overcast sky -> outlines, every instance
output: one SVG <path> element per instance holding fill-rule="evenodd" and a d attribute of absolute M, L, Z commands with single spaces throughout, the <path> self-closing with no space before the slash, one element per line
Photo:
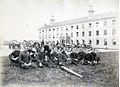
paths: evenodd
<path fill-rule="evenodd" d="M 84 17 L 84 16 L 88 16 L 88 12 L 89 5 L 93 5 L 95 12 L 94 14 L 98 14 L 110 12 L 117 12 L 118 10 L 118 1 L 120 0 L 0 0 L 0 36 L 5 40 L 9 40 L 16 39 L 20 40 L 29 39 L 38 39 L 38 28 L 42 27 L 45 22 L 48 24 L 51 22 L 49 20 L 53 14 L 56 21 L 57 22 L 70 19 Z"/>

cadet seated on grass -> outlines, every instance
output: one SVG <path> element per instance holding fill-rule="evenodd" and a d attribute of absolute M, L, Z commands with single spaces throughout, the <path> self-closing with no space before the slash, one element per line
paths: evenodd
<path fill-rule="evenodd" d="M 79 53 L 78 51 L 78 58 L 80 62 L 84 57 L 86 53 L 84 51 L 80 51 Z"/>
<path fill-rule="evenodd" d="M 58 53 L 56 52 L 54 51 L 56 50 L 52 50 L 50 58 L 54 64 L 58 65 L 59 63 L 58 57 Z"/>
<path fill-rule="evenodd" d="M 91 52 L 92 55 L 94 59 L 94 63 L 97 63 L 95 64 L 99 63 L 100 59 L 100 58 L 95 52 Z"/>
<path fill-rule="evenodd" d="M 83 60 L 84 60 L 83 65 L 85 65 L 92 64 L 94 60 L 93 56 L 91 55 L 93 54 L 88 53 L 86 54 L 85 55 L 85 56 Z"/>
<path fill-rule="evenodd" d="M 18 60 L 20 52 L 20 51 L 16 45 L 15 49 L 9 56 L 10 61 L 13 67 L 15 64 L 15 66 L 19 66 L 19 61 Z"/>
<path fill-rule="evenodd" d="M 64 50 L 60 52 L 60 50 L 58 54 L 59 65 L 66 65 L 67 63 L 68 56 L 67 55 L 65 51 Z"/>
<path fill-rule="evenodd" d="M 40 48 L 35 46 L 37 45 L 37 44 L 33 46 L 30 46 L 28 50 L 31 58 L 32 58 L 32 62 L 38 62 L 38 60 L 37 56 L 40 51 Z"/>
<path fill-rule="evenodd" d="M 43 67 L 42 60 L 43 62 L 44 56 L 44 52 L 43 51 L 39 51 L 37 54 L 37 57 L 36 55 L 38 62 L 38 67 Z"/>
<path fill-rule="evenodd" d="M 48 44 L 47 44 L 45 45 L 44 46 L 44 54 L 47 50 L 47 54 L 48 52 L 50 55 L 51 50 Z"/>
<path fill-rule="evenodd" d="M 21 52 L 19 56 L 19 60 L 18 60 L 21 68 L 26 69 L 28 69 L 30 67 L 34 67 L 33 62 L 32 64 L 32 59 L 30 55 L 30 51 L 28 47 L 26 48 L 25 49 L 25 50 Z"/>
<path fill-rule="evenodd" d="M 51 68 L 51 64 L 49 63 L 51 63 L 49 55 L 46 51 L 45 53 L 42 61 L 42 64 L 50 68 Z"/>
<path fill-rule="evenodd" d="M 85 65 L 89 64 L 94 65 L 98 63 L 100 59 L 95 52 L 91 52 L 86 54 L 85 53 L 83 65 Z"/>
<path fill-rule="evenodd" d="M 77 64 L 79 63 L 78 56 L 77 52 L 73 52 L 70 54 L 70 58 L 72 59 L 72 64 L 78 65 Z"/>

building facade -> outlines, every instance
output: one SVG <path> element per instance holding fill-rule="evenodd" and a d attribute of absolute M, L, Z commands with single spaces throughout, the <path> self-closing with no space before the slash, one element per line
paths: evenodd
<path fill-rule="evenodd" d="M 52 41 L 66 43 L 78 43 L 82 44 L 83 43 L 88 44 L 88 43 L 92 45 L 92 47 L 97 48 L 106 48 L 115 49 L 119 49 L 118 32 L 119 32 L 118 21 L 118 13 L 107 13 L 96 15 L 91 14 L 95 11 L 91 10 L 89 10 L 89 16 L 76 19 L 64 21 L 56 23 L 54 23 L 55 19 L 54 21 L 53 16 L 51 20 L 50 19 L 51 23 L 50 25 L 44 25 L 44 27 L 40 28 L 39 29 L 39 39 L 40 41 L 44 40 L 44 42 Z"/>

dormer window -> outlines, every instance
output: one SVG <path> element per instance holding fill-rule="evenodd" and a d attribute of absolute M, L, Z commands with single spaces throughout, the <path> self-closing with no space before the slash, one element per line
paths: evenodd
<path fill-rule="evenodd" d="M 115 25 L 116 24 L 116 20 L 112 20 L 112 25 Z"/>
<path fill-rule="evenodd" d="M 98 27 L 99 26 L 99 22 L 96 22 L 96 27 Z"/>
<path fill-rule="evenodd" d="M 105 20 L 103 25 L 106 26 L 107 26 L 107 20 L 106 22 Z"/>
<path fill-rule="evenodd" d="M 82 29 L 84 29 L 84 24 L 82 24 Z"/>
<path fill-rule="evenodd" d="M 89 28 L 91 28 L 92 24 L 90 22 L 89 24 Z"/>
<path fill-rule="evenodd" d="M 77 30 L 79 28 L 77 24 L 76 27 Z"/>
<path fill-rule="evenodd" d="M 73 26 L 71 26 L 71 29 L 73 29 Z"/>

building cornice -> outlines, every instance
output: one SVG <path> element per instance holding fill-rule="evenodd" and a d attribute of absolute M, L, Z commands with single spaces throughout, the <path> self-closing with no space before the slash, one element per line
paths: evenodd
<path fill-rule="evenodd" d="M 78 18 L 70 20 L 62 21 L 63 22 L 58 22 L 52 25 L 48 25 L 41 28 L 39 28 L 39 30 L 42 29 L 50 28 L 55 27 L 60 27 L 61 26 L 74 24 L 87 22 L 92 21 L 97 21 L 105 19 L 104 20 L 106 19 L 107 21 L 107 19 L 118 18 L 118 13 L 116 12 L 112 13 L 114 12 L 110 12 L 108 13 L 100 14 L 91 16 L 90 18 L 90 16 Z"/>

